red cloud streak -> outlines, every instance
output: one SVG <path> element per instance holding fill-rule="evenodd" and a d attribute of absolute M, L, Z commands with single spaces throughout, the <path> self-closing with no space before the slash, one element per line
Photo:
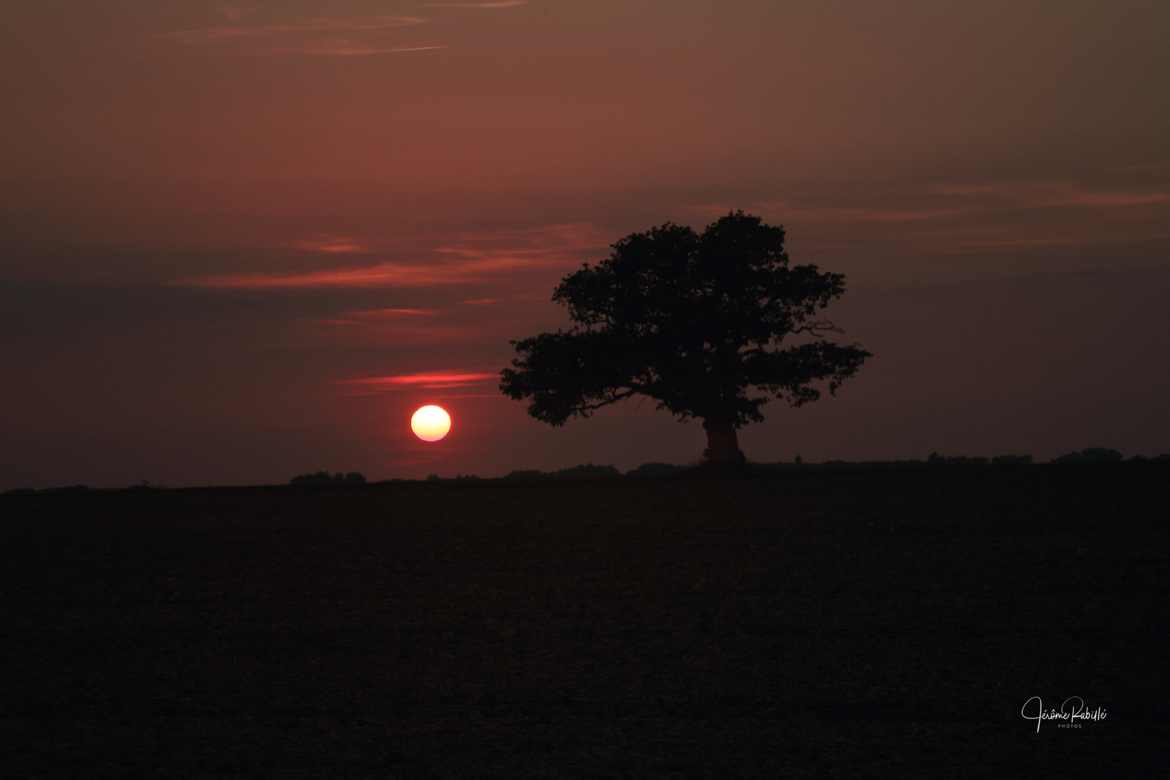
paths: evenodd
<path fill-rule="evenodd" d="M 460 387 L 495 379 L 497 374 L 488 372 L 436 372 L 374 377 L 369 377 L 344 380 L 345 384 L 382 387 L 412 386 L 417 385 L 431 389 Z"/>
<path fill-rule="evenodd" d="M 285 289 L 393 287 L 419 287 L 467 283 L 487 276 L 552 265 L 564 265 L 567 261 L 564 256 L 519 252 L 482 253 L 475 257 L 454 262 L 438 263 L 381 263 L 368 266 L 317 270 L 298 273 L 242 273 L 184 279 L 177 283 L 181 286 L 228 289 Z"/>

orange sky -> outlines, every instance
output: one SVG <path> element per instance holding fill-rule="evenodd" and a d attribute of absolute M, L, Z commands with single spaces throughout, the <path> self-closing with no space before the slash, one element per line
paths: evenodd
<path fill-rule="evenodd" d="M 788 227 L 791 256 L 850 276 L 839 318 L 877 356 L 839 398 L 793 412 L 781 406 L 742 436 L 748 457 L 824 459 L 1024 451 L 1043 457 L 1094 444 L 1147 453 L 1169 451 L 1170 327 L 1170 46 L 1170 5 L 1132 2 L 696 2 L 692 0 L 421 2 L 360 0 L 204 3 L 175 0 L 44 1 L 7 7 L 0 35 L 0 92 L 6 112 L 0 164 L 0 312 L 6 368 L 0 407 L 0 486 L 281 481 L 303 470 L 361 470 L 372 478 L 558 467 L 591 460 L 625 467 L 702 452 L 702 433 L 636 403 L 554 431 L 526 418 L 490 379 L 509 359 L 508 341 L 566 322 L 548 298 L 555 281 L 626 233 L 668 220 L 700 226 L 737 207 Z M 408 435 L 410 409 L 433 400 L 453 410 L 455 431 L 442 445 L 423 446 Z"/>

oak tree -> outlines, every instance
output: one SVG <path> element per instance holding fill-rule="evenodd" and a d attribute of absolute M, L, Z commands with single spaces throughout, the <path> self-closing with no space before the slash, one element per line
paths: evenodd
<path fill-rule="evenodd" d="M 688 227 L 669 223 L 623 238 L 611 247 L 609 258 L 566 275 L 554 290 L 553 301 L 567 307 L 572 327 L 511 342 L 518 354 L 501 374 L 500 390 L 512 399 L 527 399 L 529 415 L 556 426 L 637 394 L 649 397 L 680 419 L 701 418 L 708 437 L 706 461 L 719 464 L 744 462 L 736 431 L 746 423 L 764 420 L 761 408 L 771 399 L 781 399 L 796 407 L 818 399 L 826 388 L 831 394 L 872 355 L 859 345 L 838 343 L 826 337 L 842 332 L 820 312 L 846 291 L 843 274 L 822 272 L 814 265 L 791 265 L 785 249 L 785 230 L 738 210 L 716 221 L 700 234 Z"/>

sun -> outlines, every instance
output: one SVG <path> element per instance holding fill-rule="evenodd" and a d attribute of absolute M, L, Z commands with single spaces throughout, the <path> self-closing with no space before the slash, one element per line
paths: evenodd
<path fill-rule="evenodd" d="M 451 418 L 447 411 L 436 405 L 425 405 L 416 410 L 413 414 L 411 420 L 411 429 L 418 438 L 426 442 L 436 442 L 441 440 L 449 433 L 451 426 Z"/>

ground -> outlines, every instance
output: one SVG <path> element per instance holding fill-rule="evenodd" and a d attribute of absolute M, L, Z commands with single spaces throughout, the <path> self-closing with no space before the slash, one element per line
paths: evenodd
<path fill-rule="evenodd" d="M 313 488 L 87 491 L 0 496 L 5 651 L 0 770 L 4 776 L 303 777 L 741 777 L 905 776 L 962 777 L 1148 777 L 1170 741 L 1165 718 L 1170 535 L 1165 519 L 1164 464 L 1097 466 L 929 466 L 894 468 L 795 468 L 753 477 L 531 481 L 404 482 Z M 1076 695 L 1108 716 L 1072 729 L 1024 720 L 1020 709 L 1034 695 L 1051 708 Z"/>

